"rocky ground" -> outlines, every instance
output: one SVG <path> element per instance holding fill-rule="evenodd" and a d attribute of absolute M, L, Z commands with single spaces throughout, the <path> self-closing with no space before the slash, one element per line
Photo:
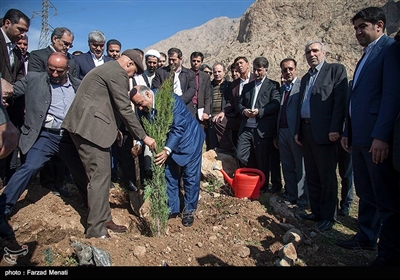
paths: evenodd
<path fill-rule="evenodd" d="M 86 213 L 82 206 L 82 201 L 74 185 L 67 185 L 76 195 L 70 198 L 59 197 L 40 186 L 36 179 L 23 194 L 16 206 L 10 220 L 17 238 L 10 241 L 0 240 L 2 256 L 0 264 L 4 269 L 11 267 L 60 267 L 99 266 L 103 264 L 109 264 L 114 267 L 157 267 L 168 266 L 223 267 L 227 266 L 248 267 L 273 267 L 277 266 L 314 267 L 364 267 L 375 258 L 376 252 L 364 251 L 347 251 L 335 245 L 336 238 L 349 238 L 356 230 L 357 201 L 353 207 L 348 217 L 339 216 L 339 221 L 329 232 L 318 232 L 313 227 L 313 222 L 299 220 L 297 211 L 281 201 L 280 195 L 263 194 L 256 200 L 234 197 L 229 185 L 212 186 L 203 182 L 198 209 L 195 215 L 195 221 L 193 227 L 183 227 L 179 217 L 168 221 L 167 231 L 162 236 L 152 236 L 145 216 L 141 218 L 134 215 L 130 207 L 127 193 L 123 187 L 117 184 L 110 191 L 110 203 L 114 221 L 129 228 L 128 232 L 120 234 L 111 233 L 111 239 L 85 239 L 84 232 Z M 98 248 L 105 254 L 107 262 L 82 263 L 74 249 L 76 243 L 87 249 Z M 294 228 L 299 234 L 292 243 L 296 245 L 284 251 L 285 246 L 288 242 L 287 231 Z M 5 248 L 16 251 L 25 249 L 26 254 L 15 256 L 7 255 Z"/>

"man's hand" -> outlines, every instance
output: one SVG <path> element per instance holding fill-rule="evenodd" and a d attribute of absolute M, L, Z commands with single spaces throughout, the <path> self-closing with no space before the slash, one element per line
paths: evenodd
<path fill-rule="evenodd" d="M 302 146 L 302 145 L 298 138 L 298 134 L 295 134 L 294 139 L 297 144 L 301 146 Z"/>
<path fill-rule="evenodd" d="M 7 156 L 17 147 L 18 143 L 18 132 L 17 128 L 13 125 L 11 121 L 10 121 L 0 125 L 0 159 L 4 158 Z"/>
<path fill-rule="evenodd" d="M 147 136 L 141 141 L 145 142 L 143 143 L 148 146 L 151 151 L 156 151 L 157 146 L 156 141 L 152 138 L 148 136 Z"/>
<path fill-rule="evenodd" d="M 389 153 L 389 144 L 386 142 L 376 138 L 374 138 L 369 152 L 372 153 L 372 161 L 376 164 L 381 163 L 388 157 Z"/>
<path fill-rule="evenodd" d="M 119 130 L 118 129 L 117 139 L 117 143 L 118 147 L 122 147 L 123 141 L 123 133 Z"/>
<path fill-rule="evenodd" d="M 141 145 L 138 144 L 134 145 L 131 149 L 131 154 L 133 158 L 135 158 L 141 154 L 143 150 Z"/>
<path fill-rule="evenodd" d="M 340 138 L 340 134 L 337 132 L 331 132 L 328 134 L 330 141 L 334 142 L 338 140 Z"/>
<path fill-rule="evenodd" d="M 225 118 L 225 114 L 223 111 L 221 112 L 212 118 L 212 120 L 214 123 L 220 121 L 221 121 Z"/>
<path fill-rule="evenodd" d="M 13 88 L 12 84 L 6 81 L 5 79 L 1 78 L 1 82 L 2 96 L 4 99 L 11 97 L 13 94 Z"/>
<path fill-rule="evenodd" d="M 348 146 L 348 137 L 342 137 L 341 140 L 341 145 L 344 150 L 349 153 L 351 152 L 351 147 Z"/>
<path fill-rule="evenodd" d="M 157 165 L 161 165 L 164 164 L 168 157 L 167 151 L 166 150 L 162 150 L 161 152 L 156 155 L 155 155 L 154 159 L 154 163 Z"/>
<path fill-rule="evenodd" d="M 252 109 L 254 110 L 249 109 L 245 109 L 244 112 L 245 116 L 249 118 L 253 118 L 257 116 L 255 115 L 258 115 L 258 109 Z"/>

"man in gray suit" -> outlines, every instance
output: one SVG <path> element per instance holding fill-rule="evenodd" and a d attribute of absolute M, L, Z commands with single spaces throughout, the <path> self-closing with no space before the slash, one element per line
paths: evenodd
<path fill-rule="evenodd" d="M 285 200 L 292 205 L 297 205 L 297 209 L 302 210 L 308 205 L 308 191 L 305 177 L 304 160 L 302 147 L 295 142 L 294 135 L 295 137 L 296 124 L 298 120 L 298 104 L 300 96 L 300 80 L 297 76 L 297 61 L 291 58 L 285 58 L 280 63 L 281 72 L 284 82 L 280 89 L 281 100 L 281 104 L 278 116 L 277 123 L 278 133 L 277 131 L 276 145 L 279 150 L 280 157 L 285 184 Z"/>
<path fill-rule="evenodd" d="M 47 63 L 49 56 L 54 52 L 59 52 L 64 54 L 68 57 L 69 73 L 74 77 L 78 78 L 75 62 L 68 50 L 73 46 L 74 35 L 67 27 L 56 27 L 51 34 L 51 44 L 47 47 L 42 49 L 31 51 L 28 67 L 28 71 L 41 72 L 46 72 L 48 68 Z M 69 197 L 72 195 L 64 186 L 65 171 L 66 169 L 65 165 L 62 160 L 57 157 L 53 157 L 44 167 L 40 172 L 40 184 L 44 187 L 52 190 L 53 194 Z"/>
<path fill-rule="evenodd" d="M 73 175 L 76 184 L 84 199 L 83 205 L 86 205 L 86 189 L 87 181 L 86 174 L 75 147 L 68 134 L 61 128 L 61 124 L 75 95 L 75 92 L 81 81 L 68 74 L 68 59 L 63 53 L 55 52 L 48 58 L 48 72 L 30 72 L 23 78 L 13 84 L 14 97 L 24 95 L 26 102 L 26 117 L 21 130 L 19 145 L 22 153 L 26 155 L 26 160 L 12 176 L 0 197 L 0 237 L 7 239 L 14 237 L 14 233 L 7 219 L 17 201 L 30 182 L 49 159 L 54 155 L 59 156 L 65 163 Z"/>
<path fill-rule="evenodd" d="M 300 115 L 295 137 L 297 143 L 303 147 L 304 159 L 311 212 L 311 214 L 301 215 L 303 219 L 317 221 L 315 228 L 321 231 L 331 230 L 336 220 L 338 200 L 338 187 L 336 169 L 338 160 L 337 147 L 343 129 L 346 107 L 346 98 L 348 90 L 348 82 L 346 69 L 342 64 L 332 63 L 326 63 L 325 58 L 326 53 L 324 43 L 318 40 L 307 43 L 305 47 L 305 55 L 310 68 L 308 72 L 301 79 L 299 110 Z"/>
<path fill-rule="evenodd" d="M 68 130 L 84 165 L 89 179 L 88 190 L 88 200 L 89 210 L 86 233 L 86 238 L 109 238 L 108 229 L 118 232 L 125 232 L 127 227 L 114 224 L 112 219 L 109 198 L 109 188 L 111 180 L 110 146 L 116 141 L 119 127 L 117 120 L 121 120 L 129 131 L 135 140 L 141 140 L 152 150 L 156 150 L 156 143 L 151 137 L 147 136 L 132 108 L 128 95 L 129 89 L 129 78 L 133 77 L 135 73 L 140 74 L 144 71 L 141 57 L 138 51 L 132 50 L 127 50 L 117 59 L 96 67 L 87 73 L 80 86 L 62 125 L 63 128 Z"/>

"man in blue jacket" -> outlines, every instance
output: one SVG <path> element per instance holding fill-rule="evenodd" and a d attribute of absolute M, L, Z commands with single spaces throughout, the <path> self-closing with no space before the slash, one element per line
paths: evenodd
<path fill-rule="evenodd" d="M 359 230 L 350 240 L 337 240 L 337 245 L 349 249 L 375 250 L 378 246 L 378 256 L 371 264 L 371 266 L 398 266 L 400 262 L 400 240 L 397 233 L 398 226 L 400 219 L 400 201 L 399 174 L 395 171 L 392 159 L 394 124 L 399 111 L 400 96 L 397 84 L 392 75 L 388 80 L 388 73 L 398 73 L 395 61 L 399 63 L 394 53 L 389 52 L 394 40 L 385 35 L 386 16 L 381 8 L 375 7 L 368 7 L 358 12 L 352 19 L 356 38 L 364 53 L 356 67 L 349 99 L 349 113 L 346 119 L 346 126 L 341 142 L 343 148 L 352 154 L 355 190 L 359 197 L 358 224 Z"/>
<path fill-rule="evenodd" d="M 180 200 L 179 196 L 180 188 L 180 178 L 182 178 L 184 191 L 184 207 L 182 215 L 182 224 L 188 227 L 192 225 L 194 221 L 194 212 L 197 208 L 199 196 L 201 175 L 202 148 L 205 138 L 205 134 L 198 122 L 190 113 L 186 105 L 178 95 L 174 94 L 173 120 L 168 134 L 164 149 L 153 158 L 156 165 L 161 165 L 165 163 L 165 172 L 167 188 L 168 206 L 170 212 L 170 216 L 175 216 L 180 213 Z M 134 87 L 130 94 L 131 100 L 140 111 L 148 112 L 152 108 L 154 108 L 154 94 L 151 89 L 146 86 L 140 85 Z"/>

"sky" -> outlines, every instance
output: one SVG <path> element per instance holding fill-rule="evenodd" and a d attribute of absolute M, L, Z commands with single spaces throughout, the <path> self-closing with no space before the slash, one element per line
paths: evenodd
<path fill-rule="evenodd" d="M 53 27 L 66 27 L 74 33 L 73 47 L 70 51 L 80 50 L 84 52 L 88 52 L 88 34 L 94 30 L 100 30 L 105 34 L 106 40 L 113 39 L 119 40 L 122 45 L 122 50 L 133 48 L 144 49 L 162 40 L 170 37 L 180 31 L 189 29 L 199 26 L 216 17 L 240 18 L 256 0 L 231 0 L 227 1 L 209 0 L 198 1 L 182 0 L 171 1 L 167 0 L 160 0 L 156 1 L 150 0 L 110 1 L 91 1 L 53 0 L 48 2 L 48 9 L 49 39 Z M 42 25 L 42 0 L 30 0 L 26 1 L 16 0 L 0 0 L 0 17 L 3 17 L 7 10 L 11 8 L 19 9 L 32 19 L 28 34 L 29 41 L 28 51 L 38 49 Z"/>

